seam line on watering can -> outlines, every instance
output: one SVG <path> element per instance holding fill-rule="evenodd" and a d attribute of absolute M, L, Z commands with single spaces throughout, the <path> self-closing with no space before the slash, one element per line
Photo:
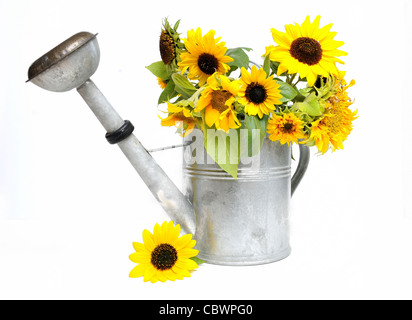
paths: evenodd
<path fill-rule="evenodd" d="M 274 178 L 278 178 L 277 179 L 290 177 L 291 173 L 291 167 L 281 167 L 281 168 L 266 170 L 255 170 L 257 171 L 245 170 L 239 169 L 237 177 L 237 180 L 258 181 L 270 180 Z M 210 180 L 233 180 L 233 177 L 227 173 L 223 171 L 211 169 L 183 168 L 183 172 L 186 176 L 193 177 L 201 179 Z"/>
<path fill-rule="evenodd" d="M 257 172 L 276 171 L 284 171 L 289 170 L 292 168 L 289 166 L 281 166 L 283 167 L 265 168 L 264 169 L 260 168 L 255 170 L 251 170 L 250 168 L 238 168 L 239 172 L 245 171 L 246 172 Z M 192 166 L 185 166 L 187 167 L 183 167 L 183 169 L 188 170 L 198 171 L 211 172 L 226 174 L 226 172 L 219 168 L 199 168 Z"/>
<path fill-rule="evenodd" d="M 275 254 L 271 255 L 272 254 L 253 256 L 233 256 L 223 255 L 225 256 L 203 253 L 199 253 L 198 256 L 205 260 L 209 263 L 223 265 L 256 265 L 269 263 L 281 260 L 285 258 L 290 255 L 291 251 L 291 247 L 289 246 L 283 249 Z"/>

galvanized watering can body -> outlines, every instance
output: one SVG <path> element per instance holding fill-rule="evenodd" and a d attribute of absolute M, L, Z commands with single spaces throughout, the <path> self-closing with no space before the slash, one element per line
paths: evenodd
<path fill-rule="evenodd" d="M 199 251 L 199 257 L 210 263 L 224 265 L 252 265 L 268 263 L 280 260 L 288 256 L 291 251 L 289 236 L 289 224 L 290 202 L 292 191 L 291 166 L 291 147 L 286 144 L 282 145 L 278 142 L 270 141 L 266 136 L 259 154 L 240 163 L 236 180 L 214 163 L 205 150 L 202 155 L 203 161 L 187 161 L 194 150 L 194 144 L 185 147 L 185 155 L 183 161 L 183 192 L 193 205 L 196 219 L 195 238 L 197 242 L 196 247 Z M 307 166 L 309 158 L 307 147 L 303 147 L 298 168 L 293 180 L 293 189 L 296 188 Z M 197 130 L 196 134 L 197 138 L 202 137 L 201 131 Z"/>

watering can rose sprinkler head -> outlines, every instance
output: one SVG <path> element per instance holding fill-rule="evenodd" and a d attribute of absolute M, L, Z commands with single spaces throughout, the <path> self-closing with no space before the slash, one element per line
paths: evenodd
<path fill-rule="evenodd" d="M 98 35 L 85 32 L 81 32 L 72 36 L 45 54 L 34 62 L 30 67 L 28 71 L 28 78 L 27 82 L 29 81 L 46 90 L 57 92 L 62 92 L 69 91 L 80 86 L 88 80 L 96 72 L 100 59 L 100 51 L 96 36 Z"/>
<path fill-rule="evenodd" d="M 175 224 L 180 224 L 184 233 L 195 233 L 195 217 L 193 208 L 191 204 L 155 161 L 132 132 L 134 128 L 130 121 L 124 121 L 114 109 L 90 78 L 96 72 L 100 59 L 100 51 L 96 35 L 88 32 L 80 32 L 69 38 L 35 61 L 29 68 L 27 82 L 31 82 L 44 89 L 56 92 L 62 92 L 69 91 L 75 88 L 85 101 L 106 130 L 106 138 L 109 143 L 118 145 L 166 212 Z"/>

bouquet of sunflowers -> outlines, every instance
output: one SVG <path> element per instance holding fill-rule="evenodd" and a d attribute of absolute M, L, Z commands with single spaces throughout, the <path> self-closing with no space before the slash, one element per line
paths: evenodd
<path fill-rule="evenodd" d="M 180 20 L 172 27 L 165 18 L 160 37 L 160 49 L 161 61 L 154 63 L 147 67 L 158 79 L 159 84 L 163 89 L 157 104 L 167 103 L 167 116 L 161 120 L 161 126 L 177 126 L 180 134 L 185 137 L 196 127 L 205 133 L 212 128 L 224 136 L 235 130 L 247 130 L 249 136 L 256 136 L 253 130 L 260 130 L 259 140 L 261 144 L 267 133 L 270 140 L 285 144 L 297 143 L 316 147 L 323 154 L 329 149 L 335 150 L 343 148 L 343 143 L 351 132 L 357 111 L 352 111 L 348 108 L 353 102 L 347 94 L 347 89 L 354 84 L 353 79 L 348 85 L 344 78 L 345 72 L 338 70 L 336 63 L 345 64 L 338 57 L 348 54 L 339 49 L 345 42 L 334 40 L 336 33 L 330 31 L 332 24 L 319 28 L 320 15 L 311 23 L 309 15 L 302 24 L 290 24 L 285 26 L 285 33 L 271 28 L 273 39 L 276 44 L 266 47 L 262 66 L 250 61 L 247 53 L 252 49 L 243 47 L 228 49 L 219 37 L 215 39 L 215 31 L 211 30 L 203 36 L 200 28 L 188 31 L 187 37 L 182 39 L 177 31 Z M 223 169 L 236 178 L 238 163 L 225 164 L 208 151 L 211 156 Z M 254 151 L 248 150 L 247 155 L 252 156 Z M 225 143 L 225 148 L 231 147 Z"/>

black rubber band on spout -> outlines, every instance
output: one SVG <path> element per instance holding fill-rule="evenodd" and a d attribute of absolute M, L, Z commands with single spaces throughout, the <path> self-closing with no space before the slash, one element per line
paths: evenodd
<path fill-rule="evenodd" d="M 131 135 L 134 130 L 134 126 L 133 125 L 129 120 L 125 120 L 123 125 L 118 129 L 115 131 L 106 133 L 105 137 L 110 144 L 116 144 L 127 138 L 127 137 Z"/>

